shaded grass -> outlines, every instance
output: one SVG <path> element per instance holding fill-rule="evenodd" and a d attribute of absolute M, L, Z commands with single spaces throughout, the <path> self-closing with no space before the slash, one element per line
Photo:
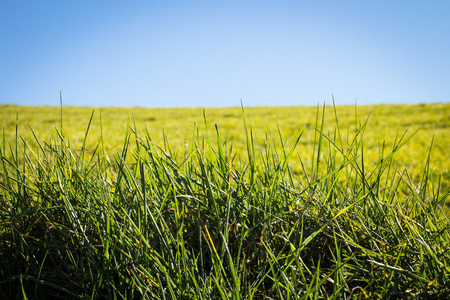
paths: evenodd
<path fill-rule="evenodd" d="M 368 122 L 355 120 L 354 136 L 342 131 L 337 120 L 332 130 L 325 131 L 326 110 L 317 108 L 311 155 L 305 161 L 296 149 L 304 137 L 304 131 L 299 131 L 293 139 L 285 140 L 279 127 L 275 136 L 266 130 L 264 143 L 255 143 L 256 137 L 243 112 L 245 152 L 236 151 L 217 126 L 210 126 L 204 114 L 204 131 L 194 126 L 192 136 L 183 154 L 177 151 L 165 136 L 162 143 L 155 143 L 148 130 L 140 131 L 134 120 L 130 121 L 118 151 L 109 154 L 105 149 L 103 132 L 94 147 L 85 147 L 94 113 L 91 117 L 80 147 L 72 148 L 62 126 L 55 128 L 55 134 L 49 142 L 44 142 L 34 133 L 34 148 L 17 133 L 11 141 L 4 134 L 1 147 L 0 264 L 0 296 L 8 298 L 28 298 L 225 299 L 278 299 L 381 298 L 450 297 L 449 223 L 442 207 L 450 192 L 430 175 L 431 156 L 424 157 L 421 180 L 410 177 L 408 169 L 399 169 L 393 162 L 398 151 L 407 145 L 413 134 L 403 133 L 394 137 L 392 145 L 381 144 L 376 165 L 366 164 L 365 133 Z M 289 163 L 298 158 L 302 172 L 294 172 Z M 340 114 L 333 110 L 336 121 Z"/>

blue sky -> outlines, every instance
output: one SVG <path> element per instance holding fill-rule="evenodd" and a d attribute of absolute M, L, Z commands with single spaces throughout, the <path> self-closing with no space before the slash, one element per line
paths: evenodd
<path fill-rule="evenodd" d="M 59 91 L 62 90 L 64 106 L 218 107 L 239 106 L 241 98 L 245 106 L 283 106 L 314 105 L 325 102 L 330 104 L 333 94 L 337 104 L 417 103 L 450 101 L 450 23 L 449 19 L 450 1 L 165 1 L 14 1 L 0 0 L 0 104 L 39 105 L 59 105 Z"/>

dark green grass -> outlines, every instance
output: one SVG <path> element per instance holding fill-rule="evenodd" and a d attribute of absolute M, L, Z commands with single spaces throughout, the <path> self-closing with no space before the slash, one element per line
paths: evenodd
<path fill-rule="evenodd" d="M 302 139 L 302 131 L 285 141 L 281 131 L 276 137 L 267 133 L 264 145 L 256 145 L 252 129 L 243 117 L 246 152 L 235 153 L 232 145 L 223 138 L 217 124 L 214 135 L 209 135 L 205 116 L 205 133 L 195 129 L 184 154 L 175 154 L 167 138 L 162 144 L 153 143 L 149 132 L 139 132 L 132 121 L 116 154 L 106 152 L 102 135 L 93 149 L 71 148 L 62 126 L 55 128 L 55 134 L 49 142 L 43 142 L 36 134 L 33 148 L 18 133 L 11 139 L 4 135 L 1 146 L 0 189 L 0 298 L 163 299 L 299 299 L 448 298 L 450 294 L 450 239 L 449 222 L 441 208 L 450 193 L 440 187 L 440 180 L 430 176 L 430 155 L 423 158 L 423 174 L 419 181 L 412 179 L 406 169 L 397 169 L 392 162 L 397 152 L 413 135 L 399 134 L 390 148 L 380 143 L 378 163 L 374 166 L 365 164 L 364 139 L 365 123 L 357 125 L 352 137 L 341 132 L 338 121 L 332 133 L 324 132 L 324 111 L 318 108 L 311 160 L 303 161 L 295 149 Z M 293 173 L 288 162 L 294 157 L 300 158 L 303 174 Z"/>

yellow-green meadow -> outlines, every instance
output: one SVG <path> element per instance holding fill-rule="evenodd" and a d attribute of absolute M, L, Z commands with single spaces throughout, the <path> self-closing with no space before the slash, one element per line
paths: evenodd
<path fill-rule="evenodd" d="M 325 106 L 324 134 L 334 135 L 338 123 L 342 140 L 347 144 L 347 138 L 351 138 L 366 124 L 364 132 L 364 156 L 366 161 L 373 164 L 378 163 L 383 143 L 389 151 L 397 140 L 404 134 L 408 136 L 415 133 L 411 140 L 405 144 L 395 156 L 396 165 L 401 172 L 406 167 L 415 180 L 419 180 L 426 162 L 431 147 L 431 169 L 434 175 L 442 175 L 442 185 L 446 188 L 450 187 L 450 103 L 441 104 L 391 105 L 346 106 L 336 106 L 336 112 L 332 106 Z M 164 145 L 164 134 L 177 155 L 181 155 L 190 147 L 190 143 L 197 129 L 201 136 L 206 136 L 204 114 L 207 120 L 209 136 L 215 137 L 216 131 L 214 124 L 218 125 L 222 138 L 232 144 L 235 154 L 245 150 L 246 141 L 244 127 L 242 107 L 218 108 L 119 108 L 63 107 L 63 131 L 74 149 L 81 148 L 91 115 L 93 115 L 86 144 L 87 150 L 93 150 L 99 142 L 102 129 L 103 145 L 107 151 L 120 151 L 127 128 L 136 126 L 138 134 L 144 135 L 148 132 L 155 144 Z M 254 141 L 258 148 L 263 148 L 267 136 L 279 146 L 278 129 L 288 148 L 303 131 L 295 154 L 291 161 L 291 166 L 296 174 L 301 172 L 299 157 L 310 167 L 313 151 L 316 123 L 317 114 L 322 117 L 323 107 L 311 107 L 252 107 L 244 108 L 247 125 L 252 128 Z M 60 130 L 61 122 L 61 107 L 34 107 L 3 105 L 0 111 L 1 124 L 9 138 L 15 138 L 16 122 L 19 127 L 18 134 L 30 143 L 34 145 L 34 138 L 29 126 L 41 140 L 48 140 L 55 135 L 55 126 Z"/>

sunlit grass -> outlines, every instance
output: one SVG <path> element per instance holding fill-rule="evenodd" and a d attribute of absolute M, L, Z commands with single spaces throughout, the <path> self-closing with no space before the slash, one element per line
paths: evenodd
<path fill-rule="evenodd" d="M 94 113 L 80 126 L 72 113 L 64 116 L 62 132 L 59 120 L 51 133 L 38 132 L 32 125 L 27 139 L 15 125 L 15 131 L 6 128 L 1 144 L 0 191 L 0 298 L 66 297 L 70 298 L 223 299 L 297 299 L 450 297 L 450 238 L 449 223 L 444 211 L 449 192 L 446 175 L 439 177 L 434 169 L 434 148 L 430 152 L 431 138 L 418 162 L 404 163 L 414 156 L 409 148 L 420 135 L 412 122 L 408 131 L 396 130 L 394 134 L 378 122 L 376 115 L 369 118 L 363 108 L 353 108 L 352 116 L 341 116 L 339 108 L 304 108 L 305 117 L 277 116 L 278 126 L 272 118 L 275 111 L 265 108 L 220 110 L 221 116 L 199 110 L 178 110 L 190 121 L 179 121 L 173 129 L 170 122 L 143 121 L 137 113 L 124 128 L 118 114 L 115 118 L 102 109 L 101 122 Z M 220 121 L 226 118 L 240 119 L 229 123 L 223 130 Z M 158 136 L 161 125 L 167 125 L 163 136 Z M 372 133 L 371 121 L 377 124 L 378 132 Z M 83 132 L 76 131 L 75 126 L 86 128 Z M 75 141 L 70 132 L 78 133 Z M 186 129 L 181 122 L 191 123 Z M 110 124 L 115 119 L 118 125 Z"/>
<path fill-rule="evenodd" d="M 420 180 L 421 172 L 424 166 L 424 159 L 433 140 L 431 173 L 435 176 L 443 175 L 442 184 L 446 188 L 450 187 L 450 152 L 450 104 L 421 104 L 417 105 L 389 105 L 353 106 L 336 106 L 342 138 L 345 142 L 353 137 L 360 126 L 369 118 L 364 135 L 365 161 L 367 166 L 376 166 L 383 142 L 387 148 L 392 147 L 397 136 L 405 132 L 411 133 L 419 130 L 412 141 L 404 146 L 396 155 L 393 164 L 399 167 L 407 167 L 410 175 L 416 180 Z M 92 151 L 96 146 L 99 139 L 103 137 L 102 145 L 110 152 L 120 151 L 127 125 L 135 122 L 139 132 L 149 132 L 154 142 L 163 146 L 165 135 L 171 143 L 175 155 L 183 155 L 197 127 L 201 135 L 206 135 L 203 117 L 203 109 L 195 108 L 150 109 L 146 108 L 96 108 L 91 125 L 89 135 L 84 142 L 85 130 L 93 109 L 85 107 L 64 107 L 64 131 L 72 148 L 78 150 L 85 141 L 87 150 Z M 297 133 L 304 129 L 302 138 L 297 146 L 295 155 L 291 160 L 291 168 L 294 173 L 301 174 L 303 170 L 298 155 L 305 161 L 312 160 L 315 129 L 316 107 L 251 107 L 246 109 L 247 123 L 252 126 L 254 143 L 257 147 L 264 147 L 267 132 L 270 136 L 277 136 L 279 128 L 287 144 L 293 142 Z M 0 117 L 5 134 L 11 138 L 15 136 L 16 124 L 18 124 L 21 136 L 33 146 L 37 146 L 34 141 L 34 137 L 28 127 L 32 127 L 38 137 L 45 141 L 50 139 L 54 125 L 59 127 L 60 107 L 35 107 L 1 106 Z M 208 130 L 208 135 L 214 135 L 214 124 L 220 124 L 223 138 L 232 143 L 235 151 L 238 155 L 245 152 L 246 146 L 241 110 L 238 106 L 230 108 L 206 108 L 207 121 L 211 124 Z M 325 112 L 324 133 L 331 133 L 335 130 L 336 120 L 333 108 L 329 107 Z M 305 168 L 311 168 L 308 163 Z"/>

